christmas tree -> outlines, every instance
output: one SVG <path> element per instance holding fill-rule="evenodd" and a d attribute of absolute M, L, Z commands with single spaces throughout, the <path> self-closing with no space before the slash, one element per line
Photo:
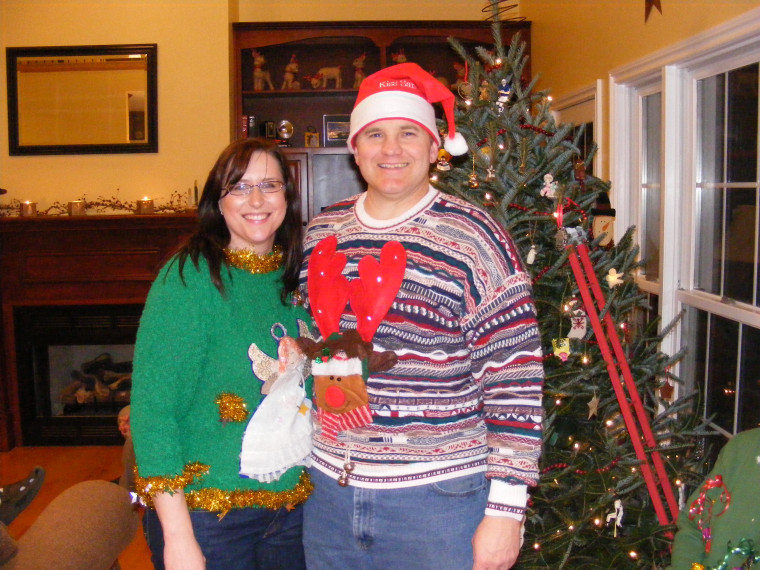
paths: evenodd
<path fill-rule="evenodd" d="M 554 122 L 547 93 L 534 91 L 536 81 L 525 77 L 526 56 L 519 36 L 506 48 L 501 42 L 501 24 L 494 18 L 494 48 L 478 47 L 473 55 L 452 39 L 451 44 L 464 61 L 468 73 L 458 89 L 457 129 L 465 136 L 470 152 L 454 161 L 443 153 L 430 178 L 439 189 L 485 207 L 513 237 L 531 275 L 545 357 L 544 436 L 539 485 L 532 489 L 519 568 L 659 568 L 666 564 L 680 496 L 702 480 L 705 460 L 695 447 L 706 430 L 696 415 L 694 397 L 672 401 L 672 386 L 677 380 L 670 371 L 682 354 L 665 355 L 658 346 L 669 328 L 646 316 L 652 313 L 646 296 L 635 286 L 634 275 L 640 266 L 633 228 L 614 244 L 610 222 L 615 217 L 608 198 L 611 185 L 589 174 L 594 148 L 582 150 L 583 129 Z"/>

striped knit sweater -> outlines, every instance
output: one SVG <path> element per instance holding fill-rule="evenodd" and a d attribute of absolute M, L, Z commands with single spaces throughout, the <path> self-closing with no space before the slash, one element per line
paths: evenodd
<path fill-rule="evenodd" d="M 331 206 L 311 222 L 305 243 L 306 263 L 317 242 L 334 233 L 338 239 L 338 250 L 349 258 L 344 273 L 350 280 L 358 277 L 357 264 L 367 253 L 378 259 L 380 250 L 387 241 L 399 241 L 407 251 L 407 269 L 396 300 L 372 339 L 376 350 L 394 350 L 399 362 L 390 370 L 372 375 L 367 382 L 373 421 L 369 426 L 339 432 L 337 442 L 315 432 L 314 466 L 337 479 L 347 456 L 356 466 L 350 477 L 351 485 L 381 488 L 412 486 L 484 471 L 492 482 L 487 513 L 521 517 L 525 510 L 526 486 L 537 484 L 537 467 L 542 441 L 542 353 L 528 277 L 510 237 L 481 209 L 431 188 L 414 209 L 398 219 L 379 221 L 369 217 L 363 207 L 363 194 Z M 356 327 L 355 318 L 348 305 L 340 323 L 342 331 Z M 305 293 L 306 272 L 301 273 Z"/>

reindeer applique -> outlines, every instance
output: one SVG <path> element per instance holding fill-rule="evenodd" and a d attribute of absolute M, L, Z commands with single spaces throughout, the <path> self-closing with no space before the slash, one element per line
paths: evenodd
<path fill-rule="evenodd" d="M 344 254 L 336 253 L 337 243 L 335 236 L 328 236 L 316 245 L 310 259 L 307 274 L 307 283 L 312 314 L 323 339 L 320 343 L 301 336 L 298 343 L 311 362 L 314 381 L 314 399 L 323 436 L 336 441 L 338 432 L 370 424 L 372 420 L 366 384 L 369 373 L 387 370 L 397 363 L 397 356 L 393 351 L 374 352 L 371 340 L 395 299 L 403 280 L 406 267 L 406 253 L 401 243 L 390 241 L 383 246 L 379 262 L 369 255 L 362 258 L 358 265 L 359 278 L 349 281 L 342 273 L 348 260 Z M 339 322 L 348 302 L 357 318 L 357 329 L 339 332 Z M 352 463 L 347 461 L 339 484 L 346 486 Z"/>

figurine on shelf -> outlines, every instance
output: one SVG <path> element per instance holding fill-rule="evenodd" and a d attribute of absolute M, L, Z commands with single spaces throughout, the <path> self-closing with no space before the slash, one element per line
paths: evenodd
<path fill-rule="evenodd" d="M 289 63 L 285 66 L 284 78 L 281 90 L 300 90 L 300 81 L 296 80 L 297 75 L 299 71 L 299 65 L 297 59 L 296 54 L 292 54 Z"/>
<path fill-rule="evenodd" d="M 341 66 L 334 66 L 332 67 L 324 67 L 319 69 L 315 75 L 311 76 L 305 76 L 305 78 L 309 80 L 313 88 L 318 89 L 316 88 L 326 89 L 329 81 L 333 81 L 335 89 L 342 89 L 342 83 Z"/>
<path fill-rule="evenodd" d="M 264 86 L 267 85 L 269 90 L 274 90 L 274 88 L 269 71 L 262 69 L 266 62 L 265 58 L 261 53 L 254 49 L 250 51 L 253 58 L 254 68 L 253 76 L 254 82 L 254 91 L 260 91 L 264 90 Z"/>
<path fill-rule="evenodd" d="M 366 57 L 366 52 L 360 56 L 353 60 L 354 72 L 354 80 L 353 89 L 358 89 L 365 76 L 364 70 Z"/>
<path fill-rule="evenodd" d="M 395 64 L 406 63 L 407 59 L 405 55 L 404 50 L 403 48 L 400 48 L 399 51 L 391 54 L 392 60 Z"/>

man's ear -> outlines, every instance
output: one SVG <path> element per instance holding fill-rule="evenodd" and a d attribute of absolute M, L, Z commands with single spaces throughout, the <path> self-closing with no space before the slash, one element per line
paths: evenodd
<path fill-rule="evenodd" d="M 431 164 L 437 161 L 438 155 L 439 146 L 436 140 L 431 136 L 431 140 L 430 153 L 429 161 Z"/>

